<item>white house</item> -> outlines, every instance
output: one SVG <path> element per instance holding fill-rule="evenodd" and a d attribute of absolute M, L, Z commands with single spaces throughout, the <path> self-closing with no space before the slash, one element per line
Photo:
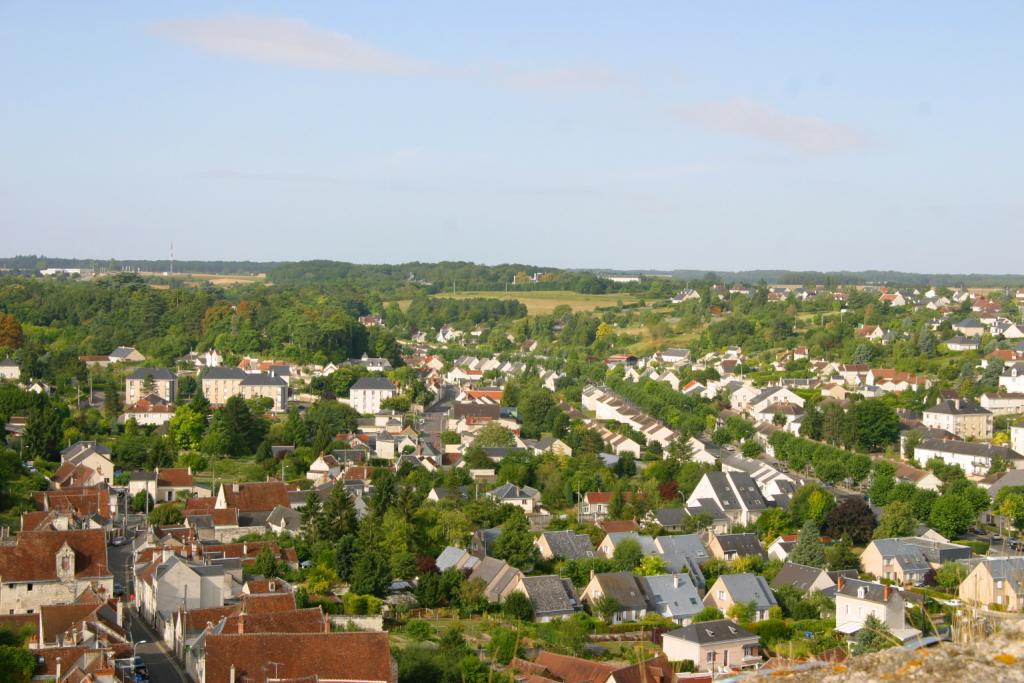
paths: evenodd
<path fill-rule="evenodd" d="M 396 395 L 397 389 L 390 379 L 382 377 L 361 377 L 353 384 L 350 390 L 350 403 L 355 410 L 362 414 L 374 414 L 380 411 L 382 402 Z"/>
<path fill-rule="evenodd" d="M 20 379 L 21 372 L 17 362 L 8 357 L 0 361 L 0 380 L 16 381 Z"/>
<path fill-rule="evenodd" d="M 905 603 L 900 590 L 888 585 L 848 578 L 840 576 L 837 581 L 836 592 L 836 630 L 849 635 L 855 634 L 863 628 L 868 617 L 872 616 L 888 626 L 893 635 L 904 641 L 921 634 L 917 629 L 907 628 L 905 618 Z"/>

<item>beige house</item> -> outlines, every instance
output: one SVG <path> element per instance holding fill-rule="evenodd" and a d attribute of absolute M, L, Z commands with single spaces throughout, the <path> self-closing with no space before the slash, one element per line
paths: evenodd
<path fill-rule="evenodd" d="M 108 486 L 113 485 L 114 467 L 111 457 L 111 449 L 94 441 L 79 441 L 65 449 L 61 453 L 62 468 L 67 465 L 83 466 L 92 470 L 96 477 L 105 482 Z"/>
<path fill-rule="evenodd" d="M 923 411 L 922 422 L 926 427 L 944 430 L 955 434 L 960 438 L 965 440 L 972 439 L 987 441 L 992 438 L 994 417 L 992 412 L 967 399 L 955 398 L 951 399 L 940 399 L 937 404 Z"/>
<path fill-rule="evenodd" d="M 1024 557 L 1001 558 L 985 559 L 978 563 L 961 583 L 959 589 L 959 597 L 966 603 L 979 606 L 994 606 L 1011 611 L 1021 611 L 1024 607 Z"/>
<path fill-rule="evenodd" d="M 730 620 L 722 619 L 691 624 L 687 626 L 664 634 L 662 642 L 665 654 L 671 662 L 679 662 L 687 660 L 694 662 L 698 671 L 716 672 L 724 668 L 758 668 L 762 662 L 759 638 Z"/>
<path fill-rule="evenodd" d="M 864 572 L 872 574 L 878 579 L 888 579 L 902 585 L 921 585 L 930 569 L 938 569 L 944 562 L 970 559 L 972 552 L 969 547 L 928 538 L 914 537 L 875 539 L 867 547 L 860 557 L 861 567 Z"/>
<path fill-rule="evenodd" d="M 726 614 L 730 608 L 737 604 L 753 603 L 755 609 L 753 622 L 769 619 L 769 610 L 778 604 L 770 587 L 763 576 L 748 573 L 722 574 L 708 590 L 704 598 L 704 606 L 709 607 L 716 607 Z"/>
<path fill-rule="evenodd" d="M 131 405 L 150 395 L 154 395 L 172 404 L 176 397 L 177 381 L 176 375 L 166 368 L 138 368 L 125 377 L 125 404 Z"/>
<path fill-rule="evenodd" d="M 271 411 L 284 413 L 287 409 L 288 383 L 283 379 L 273 374 L 255 373 L 247 373 L 239 368 L 215 367 L 206 370 L 202 377 L 202 388 L 204 395 L 214 407 L 222 405 L 232 396 L 240 396 L 245 399 L 268 398 L 272 401 Z"/>
<path fill-rule="evenodd" d="M 59 531 L 23 531 L 16 536 L 14 543 L 0 548 L 0 614 L 36 613 L 43 605 L 72 604 L 82 592 L 90 588 L 113 596 L 113 577 L 107 562 L 106 534 L 102 529 Z"/>

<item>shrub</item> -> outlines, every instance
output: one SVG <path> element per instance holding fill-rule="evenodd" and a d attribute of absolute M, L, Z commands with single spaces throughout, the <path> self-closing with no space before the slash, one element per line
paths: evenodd
<path fill-rule="evenodd" d="M 419 641 L 428 640 L 432 638 L 434 634 L 434 629 L 429 623 L 421 619 L 412 619 L 405 625 L 404 630 L 409 637 Z"/>

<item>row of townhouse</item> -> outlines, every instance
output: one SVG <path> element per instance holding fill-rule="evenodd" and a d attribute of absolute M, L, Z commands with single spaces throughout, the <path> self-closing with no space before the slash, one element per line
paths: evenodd
<path fill-rule="evenodd" d="M 588 385 L 582 392 L 582 404 L 585 409 L 593 412 L 597 420 L 610 420 L 625 424 L 645 435 L 648 442 L 656 441 L 666 448 L 677 438 L 678 434 L 662 422 L 653 417 L 604 386 L 598 385 Z"/>

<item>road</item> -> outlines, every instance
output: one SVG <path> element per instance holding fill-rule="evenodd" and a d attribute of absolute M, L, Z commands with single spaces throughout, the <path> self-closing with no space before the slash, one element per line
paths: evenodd
<path fill-rule="evenodd" d="M 133 607 L 125 610 L 127 629 L 135 643 L 139 643 L 136 648 L 136 655 L 142 657 L 148 669 L 151 681 L 155 683 L 184 683 L 188 680 L 180 671 L 169 652 L 163 648 L 162 640 L 144 623 Z M 116 583 L 124 586 L 126 599 L 134 593 L 130 568 L 130 545 L 109 548 L 108 558 Z"/>
<path fill-rule="evenodd" d="M 423 420 L 422 434 L 434 448 L 440 451 L 442 447 L 440 438 L 451 403 L 457 395 L 455 388 L 447 384 L 443 384 L 439 401 L 425 410 Z"/>

